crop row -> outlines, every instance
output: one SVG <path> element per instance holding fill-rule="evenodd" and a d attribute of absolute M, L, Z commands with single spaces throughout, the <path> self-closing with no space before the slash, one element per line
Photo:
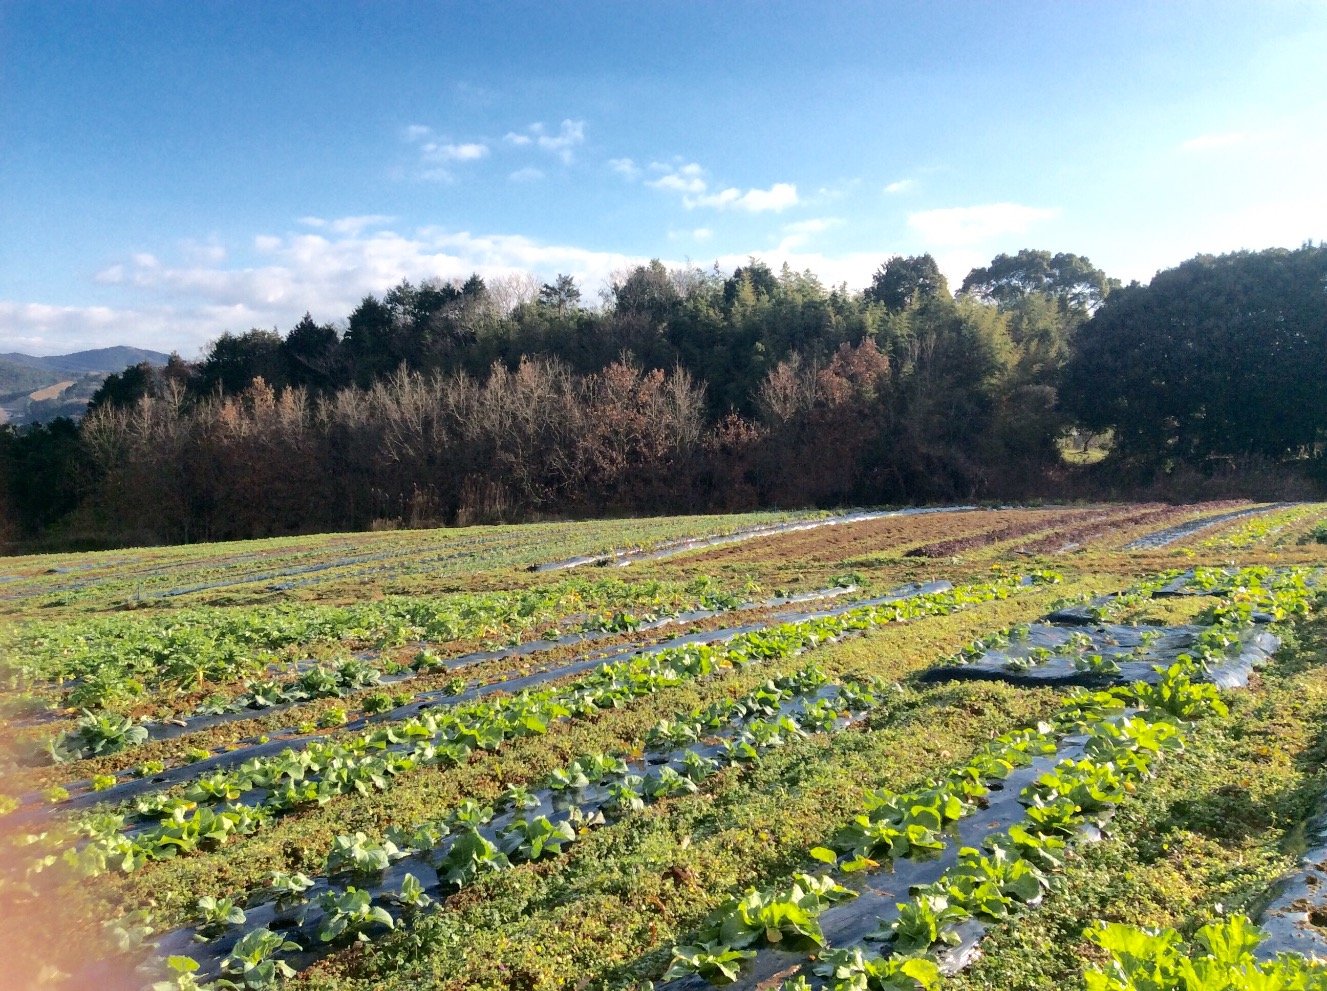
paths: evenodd
<path fill-rule="evenodd" d="M 875 870 L 880 860 L 927 856 L 946 846 L 945 830 L 988 796 L 991 785 L 1041 754 L 1054 753 L 1068 734 L 1085 733 L 1077 759 L 1064 759 L 1041 773 L 1019 794 L 1024 817 L 981 845 L 959 850 L 955 865 L 896 905 L 871 938 L 885 944 L 884 953 L 869 952 L 854 944 L 827 950 L 819 916 L 835 901 L 856 895 L 828 877 L 795 880 L 791 886 L 749 891 L 722 904 L 697 933 L 697 943 L 675 948 L 670 978 L 695 973 L 721 984 L 738 979 L 743 962 L 754 958 L 759 947 L 817 951 L 816 972 L 832 990 L 938 988 L 940 968 L 932 953 L 957 944 L 964 925 L 1004 920 L 1041 897 L 1062 860 L 1067 841 L 1126 797 L 1165 751 L 1183 746 L 1183 719 L 1225 713 L 1214 688 L 1193 681 L 1198 668 L 1175 665 L 1158 686 L 1141 685 L 1070 697 L 1050 726 L 1037 726 L 1002 737 L 967 763 L 918 790 L 906 794 L 874 793 L 828 847 L 812 849 L 809 858 L 832 864 L 843 874 Z M 804 976 L 785 983 L 787 991 L 810 987 Z"/>
<path fill-rule="evenodd" d="M 414 675 L 428 679 L 423 690 L 398 692 L 393 695 L 378 690 L 356 698 L 363 714 L 351 721 L 345 706 L 323 707 L 316 721 L 307 710 L 299 724 L 276 729 L 265 719 L 265 732 L 214 748 L 186 746 L 188 761 L 167 769 L 165 759 L 153 758 L 120 773 L 94 775 L 91 781 L 70 784 L 78 793 L 70 800 L 77 806 L 131 798 L 242 764 L 251 759 L 276 754 L 288 746 L 304 748 L 330 740 L 332 735 L 314 735 L 318 729 L 342 728 L 342 735 L 377 725 L 401 722 L 430 709 L 457 706 L 489 696 L 528 692 L 536 686 L 581 674 L 629 658 L 655 654 L 691 644 L 718 643 L 779 624 L 824 617 L 951 588 L 946 581 L 921 586 L 909 585 L 883 596 L 832 607 L 806 608 L 809 603 L 837 597 L 852 587 L 788 596 L 748 607 L 759 614 L 739 625 L 698 630 L 653 644 L 634 640 L 577 654 L 567 651 L 608 635 L 578 634 L 552 640 L 536 640 L 514 647 L 444 660 L 429 650 L 419 652 L 407 674 L 392 676 L 395 687 Z M 92 731 L 100 738 L 110 734 L 136 733 L 141 740 L 143 730 L 123 718 L 108 727 L 109 717 L 101 716 Z M 181 726 L 159 724 L 153 728 L 153 738 L 184 736 L 192 724 Z M 195 730 L 252 715 L 244 711 L 192 722 Z M 550 658 L 534 665 L 511 667 L 506 661 L 548 653 Z M 485 665 L 472 684 L 455 672 L 472 664 Z M 68 789 L 57 787 L 44 791 L 47 801 L 60 802 L 68 798 Z M 722 610 L 679 614 L 678 621 L 721 616 Z M 637 626 L 639 631 L 662 626 L 675 620 L 660 620 Z M 359 662 L 350 662 L 357 672 L 362 670 Z M 126 740 L 120 750 L 139 741 Z M 489 668 L 488 661 L 500 665 L 496 671 Z"/>
<path fill-rule="evenodd" d="M 1191 507 L 1177 507 L 1158 504 L 1143 504 L 1130 507 L 1124 513 L 1105 520 L 1085 523 L 1071 529 L 1047 535 L 1023 545 L 1021 549 L 1032 554 L 1057 553 L 1078 548 L 1104 535 L 1114 535 L 1125 529 L 1135 529 L 1168 521 L 1182 514 L 1193 511 Z"/>
<path fill-rule="evenodd" d="M 623 566 L 643 560 L 656 560 L 690 551 L 742 542 L 760 538 L 893 517 L 897 517 L 968 511 L 975 506 L 887 511 L 864 511 L 826 516 L 817 519 L 777 522 L 739 529 L 726 533 L 681 538 L 658 543 L 651 547 L 636 547 L 617 549 L 605 553 L 579 556 L 533 565 L 531 570 L 542 572 L 563 570 L 585 566 Z"/>
<path fill-rule="evenodd" d="M 1251 516 L 1260 515 L 1281 508 L 1275 504 L 1238 509 L 1215 515 L 1205 515 L 1182 522 L 1168 528 L 1150 533 L 1135 539 L 1124 545 L 1123 550 L 1154 550 L 1171 546 L 1185 540 L 1202 531 Z"/>
<path fill-rule="evenodd" d="M 16 685 L 75 682 L 65 697 L 66 704 L 91 707 L 160 687 L 188 689 L 263 672 L 282 648 L 349 641 L 394 646 L 420 639 L 443 642 L 502 634 L 509 636 L 574 612 L 589 612 L 586 622 L 612 622 L 595 613 L 686 607 L 729 607 L 741 600 L 704 577 L 682 588 L 656 583 L 630 584 L 618 581 L 571 581 L 540 589 L 511 592 L 464 594 L 441 599 L 394 598 L 352 606 L 288 606 L 235 610 L 189 610 L 151 617 L 118 616 L 71 623 L 30 625 L 12 645 L 6 673 Z"/>
<path fill-rule="evenodd" d="M 560 619 L 574 632 L 548 631 L 542 637 L 501 648 L 445 658 L 424 646 L 409 663 L 393 660 L 377 663 L 373 653 L 310 666 L 295 664 L 295 672 L 284 677 L 266 677 L 245 681 L 242 692 L 228 699 L 218 696 L 180 717 L 152 725 L 101 712 L 88 712 L 48 746 L 56 762 L 114 753 L 156 738 L 174 737 L 309 701 L 334 698 L 378 686 L 399 688 L 393 696 L 381 691 L 362 699 L 365 715 L 385 712 L 408 701 L 411 695 L 399 693 L 400 683 L 422 675 L 583 645 L 629 633 L 641 633 L 676 623 L 702 621 L 731 611 L 779 608 L 842 594 L 851 588 L 840 588 L 777 598 L 763 603 L 744 602 L 736 597 L 709 591 L 689 602 L 649 604 L 644 611 L 617 610 Z M 310 728 L 337 726 L 332 712 L 325 723 L 310 724 Z M 652 603 L 659 603 L 660 597 L 654 593 Z M 692 582 L 693 588 L 706 582 Z"/>
<path fill-rule="evenodd" d="M 395 925 L 394 908 L 409 916 L 442 896 L 515 863 L 558 856 L 586 832 L 662 798 L 695 792 L 706 779 L 729 765 L 758 761 L 762 752 L 809 733 L 840 729 L 876 702 L 875 688 L 862 684 L 828 685 L 825 674 L 813 666 L 764 684 L 738 699 L 726 699 L 659 721 L 644 745 L 656 755 L 643 758 L 637 753 L 591 754 L 566 764 L 533 784 L 508 786 L 491 807 L 467 798 L 449 813 L 406 828 L 390 827 L 380 843 L 360 834 L 337 837 L 327 855 L 324 879 L 277 874 L 269 887 L 245 900 L 248 912 L 234 899 L 206 897 L 200 901 L 196 928 L 167 937 L 162 946 L 202 941 L 190 951 L 207 957 L 207 973 L 243 974 L 246 944 L 272 945 L 272 937 L 234 930 L 252 918 L 264 921 L 263 929 L 301 930 L 310 944 L 298 960 L 303 964 L 318 953 L 317 944 L 331 947 Z M 663 755 L 658 751 L 675 745 L 682 727 L 687 727 L 681 747 Z M 175 965 L 193 974 L 195 969 L 176 960 Z"/>
<path fill-rule="evenodd" d="M 1058 715 L 1059 733 L 1089 731 L 1080 760 L 1066 760 L 1037 778 L 1020 796 L 1028 807 L 1023 821 L 985 841 L 986 853 L 972 847 L 959 851 L 956 865 L 938 879 L 917 888 L 910 902 L 896 904 L 894 918 L 873 937 L 889 945 L 888 955 L 871 955 L 854 945 L 827 952 L 819 916 L 833 904 L 858 895 L 827 877 L 797 876 L 790 885 L 763 890 L 751 889 L 722 905 L 700 929 L 693 944 L 675 948 L 670 979 L 696 973 L 720 984 L 738 980 L 743 963 L 755 957 L 757 946 L 812 950 L 820 956 L 815 972 L 832 989 L 938 987 L 939 966 L 923 954 L 964 940 L 970 944 L 983 921 L 1003 919 L 1020 906 L 1038 901 L 1050 882 L 1048 871 L 1058 867 L 1065 838 L 1073 835 L 1091 815 L 1113 805 L 1149 770 L 1153 756 L 1182 744 L 1184 721 L 1226 713 L 1215 686 L 1199 683 L 1207 657 L 1201 653 L 1175 662 L 1156 682 L 1073 696 Z M 873 870 L 883 858 L 930 856 L 945 847 L 944 831 L 987 796 L 987 784 L 1056 747 L 1044 728 L 1003 737 L 964 766 L 910 794 L 876 793 L 827 848 L 812 849 L 810 856 L 848 874 Z M 1245 570 L 1203 573 L 1194 580 L 1225 597 L 1205 612 L 1217 637 L 1250 620 L 1249 603 L 1274 611 L 1278 619 L 1305 613 L 1310 596 L 1300 571 Z M 1119 601 L 1147 595 L 1174 581 L 1161 574 Z M 984 652 L 1003 638 L 995 633 L 970 645 L 967 654 Z M 810 986 L 802 976 L 783 985 L 788 990 Z M 959 965 L 967 955 L 950 955 L 950 965 Z M 767 967 L 744 983 L 772 972 Z"/>
<path fill-rule="evenodd" d="M 345 740 L 330 741 L 251 760 L 234 770 L 198 779 L 184 794 L 141 800 L 133 827 L 139 831 L 132 837 L 123 831 L 127 821 L 120 815 L 98 815 L 83 821 L 83 832 L 91 834 L 89 842 L 65 852 L 64 861 L 84 874 L 97 874 L 111 867 L 133 871 L 150 859 L 167 858 L 224 843 L 233 835 L 260 830 L 270 818 L 350 792 L 366 793 L 388 789 L 396 777 L 418 767 L 456 765 L 477 750 L 496 750 L 508 739 L 545 733 L 556 720 L 589 716 L 604 708 L 616 707 L 680 682 L 709 676 L 722 669 L 786 658 L 827 640 L 884 624 L 945 613 L 1014 593 L 1019 580 L 1005 578 L 956 590 L 926 594 L 739 635 L 722 644 L 691 644 L 602 666 L 593 676 L 565 687 L 467 703 L 438 714 L 430 713 Z M 236 801 L 248 795 L 247 805 Z"/>
<path fill-rule="evenodd" d="M 1291 991 L 1327 991 L 1327 966 L 1295 954 L 1281 954 L 1271 960 L 1258 960 L 1256 953 L 1265 936 L 1244 916 L 1238 914 L 1201 926 L 1188 942 L 1174 929 L 1152 929 L 1116 923 L 1099 923 L 1088 931 L 1088 939 L 1107 954 L 1108 962 L 1091 966 L 1085 973 L 1086 991 Z"/>
<path fill-rule="evenodd" d="M 679 517 L 648 520 L 543 523 L 518 527 L 488 527 L 358 535 L 349 541 L 343 536 L 299 537 L 221 545 L 203 545 L 111 554 L 9 559 L 15 578 L 0 594 L 0 600 L 21 600 L 44 595 L 53 604 L 83 606 L 96 602 L 140 603 L 144 596 L 158 598 L 290 578 L 296 581 L 314 567 L 320 585 L 367 579 L 380 586 L 385 581 L 409 585 L 401 579 L 416 573 L 429 576 L 467 574 L 527 564 L 554 547 L 594 552 L 628 539 L 648 544 L 701 533 L 718 533 L 752 525 L 753 514 L 739 516 Z M 764 513 L 753 518 L 774 521 L 788 518 L 785 513 Z"/>
<path fill-rule="evenodd" d="M 1236 526 L 1230 527 L 1199 542 L 1196 547 L 1203 549 L 1230 550 L 1244 550 L 1271 542 L 1286 531 L 1321 511 L 1320 507 L 1300 505 L 1254 517 Z"/>
<path fill-rule="evenodd" d="M 906 552 L 905 557 L 943 558 L 1050 530 L 1059 533 L 1064 527 L 1088 524 L 1112 514 L 1101 510 L 1088 510 L 1074 512 L 1050 514 L 1034 519 L 1017 522 L 970 535 L 950 538 L 912 548 Z"/>
<path fill-rule="evenodd" d="M 686 720 L 678 720 L 678 726 L 670 726 L 665 723 L 656 727 L 653 736 L 661 741 L 676 741 L 684 739 L 692 732 L 694 724 Z M 400 897 L 395 900 L 384 901 L 380 899 L 372 901 L 371 908 L 375 907 L 398 913 L 398 917 L 402 915 L 408 915 L 412 914 L 406 907 L 408 899 L 406 897 L 408 893 L 404 888 L 398 888 L 394 885 L 392 894 Z M 349 912 L 356 907 L 347 901 L 339 909 L 328 901 L 328 907 L 334 912 L 343 910 Z M 1225 586 L 1232 589 L 1241 587 L 1241 583 L 1226 576 Z M 339 939 L 344 940 L 345 934 L 339 937 L 333 937 L 334 942 Z M 339 895 L 346 895 L 346 892 L 339 890 Z M 493 836 L 492 841 L 497 843 L 497 837 Z M 425 877 L 426 885 L 429 879 Z M 531 828 L 545 828 L 531 826 Z M 1215 584 L 1209 581 L 1209 585 Z M 1157 585 L 1154 581 L 1151 585 Z M 313 911 L 321 911 L 320 908 Z M 527 819 L 532 818 L 526 815 Z"/>

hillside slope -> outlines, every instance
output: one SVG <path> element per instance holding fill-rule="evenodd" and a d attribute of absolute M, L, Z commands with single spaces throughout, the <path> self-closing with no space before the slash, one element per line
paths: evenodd
<path fill-rule="evenodd" d="M 160 352 L 127 346 L 115 346 L 50 356 L 37 356 L 20 353 L 0 353 L 0 423 L 23 424 L 48 421 L 59 416 L 81 416 L 88 400 L 108 375 L 144 361 L 159 365 L 165 364 L 170 356 Z"/>

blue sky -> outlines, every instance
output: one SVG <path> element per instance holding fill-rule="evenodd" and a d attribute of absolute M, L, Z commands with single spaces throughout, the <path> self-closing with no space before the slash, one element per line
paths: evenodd
<path fill-rule="evenodd" d="M 121 343 L 194 355 L 222 331 L 291 326 L 306 309 L 320 320 L 342 320 L 361 297 L 407 278 L 464 278 L 476 270 L 514 295 L 525 281 L 573 272 L 592 298 L 616 271 L 649 258 L 730 270 L 751 255 L 860 288 L 888 255 L 932 252 L 953 281 L 999 252 L 1034 247 L 1083 253 L 1115 277 L 1143 279 L 1194 254 L 1327 240 L 1327 2 L 753 3 L 351 3 L 6 2 L 0 6 L 0 349 L 50 353 Z"/>

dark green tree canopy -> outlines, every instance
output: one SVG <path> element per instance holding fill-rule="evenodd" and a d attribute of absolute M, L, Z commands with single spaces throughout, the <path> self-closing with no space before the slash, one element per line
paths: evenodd
<path fill-rule="evenodd" d="M 372 295 L 366 297 L 351 315 L 342 345 L 345 358 L 353 370 L 354 379 L 364 386 L 404 364 L 414 369 L 436 369 L 444 366 L 455 352 L 473 343 L 475 334 L 468 318 L 471 306 L 483 297 L 486 291 L 482 279 L 471 278 L 461 286 L 429 279 L 416 287 L 407 280 L 388 290 L 380 301 Z"/>
<path fill-rule="evenodd" d="M 867 299 L 882 304 L 891 311 L 899 311 L 914 303 L 940 298 L 947 298 L 950 294 L 947 281 L 940 271 L 934 258 L 929 254 L 911 257 L 892 256 L 875 272 L 871 285 L 864 291 Z"/>
<path fill-rule="evenodd" d="M 553 283 L 545 283 L 540 288 L 538 298 L 540 305 L 554 309 L 560 312 L 579 308 L 582 292 L 576 285 L 573 277 L 568 274 L 559 274 Z"/>
<path fill-rule="evenodd" d="M 726 305 L 730 307 L 739 301 L 771 297 L 777 294 L 779 286 L 778 279 L 768 265 L 752 257 L 747 265 L 734 270 L 733 275 L 723 284 L 723 298 Z"/>
<path fill-rule="evenodd" d="M 132 406 L 141 399 L 155 394 L 156 371 L 150 363 L 142 362 L 128 367 L 122 372 L 109 375 L 91 397 L 88 404 L 89 410 L 104 406 L 123 408 Z"/>
<path fill-rule="evenodd" d="M 219 391 L 230 394 L 241 392 L 257 377 L 261 377 L 272 386 L 286 385 L 285 365 L 280 334 L 276 331 L 254 329 L 242 334 L 236 335 L 225 333 L 213 343 L 211 351 L 198 368 L 198 391 L 204 394 Z"/>
<path fill-rule="evenodd" d="M 624 279 L 614 281 L 610 287 L 614 308 L 619 313 L 633 313 L 645 315 L 655 320 L 664 320 L 678 306 L 682 298 L 668 271 L 659 259 L 652 259 L 648 265 L 640 265 L 631 270 Z"/>
<path fill-rule="evenodd" d="M 1327 428 L 1327 245 L 1197 257 L 1157 275 L 1148 286 L 1134 285 L 1111 294 L 1095 315 L 1078 329 L 1062 392 L 1063 401 L 1081 424 L 1095 431 L 1114 429 L 1117 457 L 1142 464 L 1175 461 L 1201 465 L 1215 459 L 1321 457 Z"/>
<path fill-rule="evenodd" d="M 307 312 L 288 334 L 283 343 L 283 349 L 287 362 L 287 377 L 290 384 L 323 391 L 340 383 L 342 368 L 341 342 L 336 330 L 331 324 L 317 324 Z"/>
<path fill-rule="evenodd" d="M 1109 278 L 1085 257 L 1069 253 L 1052 254 L 1048 251 L 1023 249 L 1013 256 L 1002 254 L 993 259 L 989 266 L 972 270 L 964 280 L 960 292 L 1003 307 L 1014 304 L 1031 294 L 1041 294 L 1053 297 L 1066 307 L 1088 311 L 1094 310 L 1119 283 Z"/>

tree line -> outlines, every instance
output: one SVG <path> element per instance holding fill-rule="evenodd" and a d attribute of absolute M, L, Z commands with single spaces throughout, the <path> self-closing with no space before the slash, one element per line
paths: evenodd
<path fill-rule="evenodd" d="M 753 260 L 729 274 L 650 263 L 620 274 L 590 307 L 572 279 L 403 283 L 362 301 L 340 327 L 305 317 L 285 334 L 262 330 L 220 336 L 200 361 L 134 366 L 106 380 L 83 421 L 0 432 L 0 496 L 11 542 L 43 537 L 77 543 L 176 542 L 329 530 L 603 514 L 1130 493 L 1166 478 L 1244 477 L 1254 486 L 1292 475 L 1308 484 L 1320 477 L 1327 409 L 1327 245 L 1197 257 L 1140 285 L 1121 286 L 1081 256 L 1024 250 L 972 271 L 954 294 L 931 256 L 889 258 L 861 293 Z M 1091 470 L 1070 471 L 1060 453 L 1068 432 L 1099 438 L 1111 454 Z"/>

